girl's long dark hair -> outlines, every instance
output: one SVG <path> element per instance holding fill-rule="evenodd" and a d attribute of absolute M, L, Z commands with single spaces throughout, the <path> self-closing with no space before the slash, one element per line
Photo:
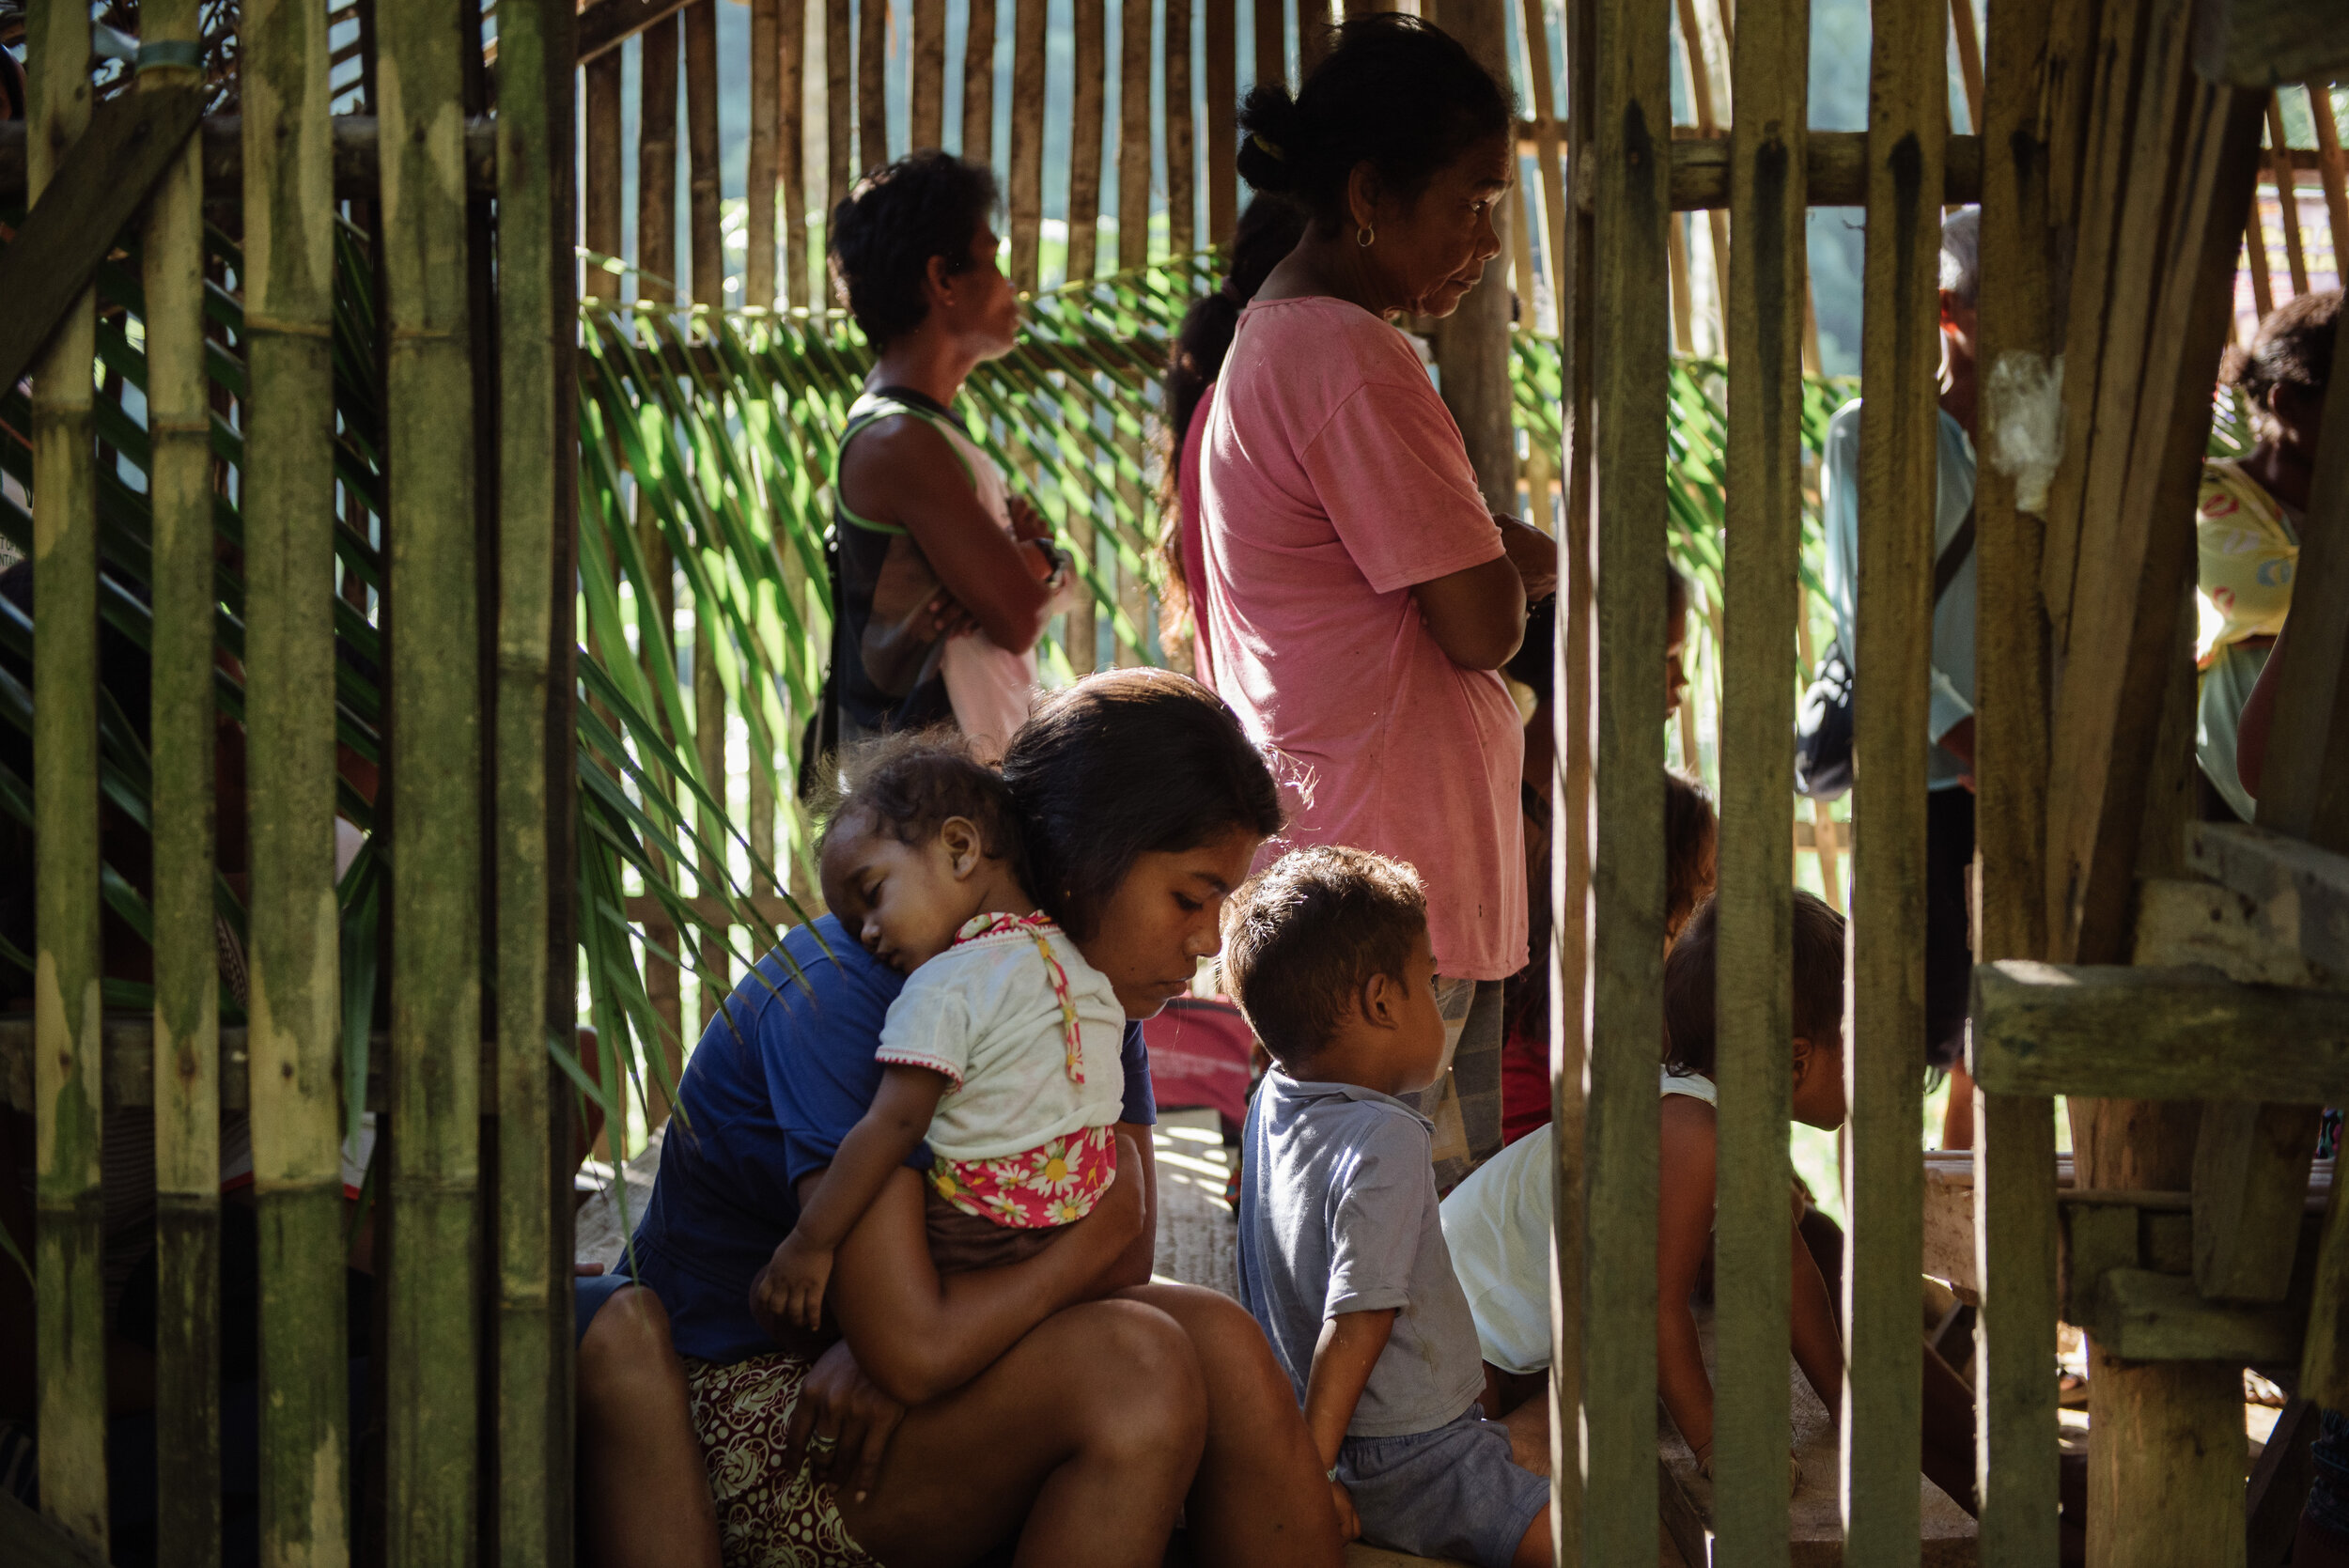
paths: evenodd
<path fill-rule="evenodd" d="M 1165 588 L 1160 598 L 1172 622 L 1185 625 L 1190 616 L 1181 553 L 1178 474 L 1188 430 L 1207 387 L 1219 378 L 1242 310 L 1276 265 L 1295 248 L 1308 217 L 1299 205 L 1277 195 L 1257 195 L 1238 218 L 1229 248 L 1228 269 L 1221 287 L 1192 303 L 1172 346 L 1164 382 L 1167 440 L 1161 484 L 1161 515 L 1168 520 L 1160 551 Z"/>

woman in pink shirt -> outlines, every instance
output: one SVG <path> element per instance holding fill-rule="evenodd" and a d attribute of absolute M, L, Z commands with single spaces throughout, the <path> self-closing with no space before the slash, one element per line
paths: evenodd
<path fill-rule="evenodd" d="M 1281 85 L 1257 85 L 1242 105 L 1239 170 L 1257 190 L 1289 195 L 1312 215 L 1304 235 L 1242 314 L 1202 437 L 1203 563 L 1215 687 L 1258 741 L 1270 746 L 1296 801 L 1291 829 L 1265 853 L 1322 842 L 1353 845 L 1413 863 L 1425 882 L 1453 1067 L 1422 1102 L 1435 1123 L 1439 1186 L 1450 1186 L 1500 1146 L 1501 983 L 1526 963 L 1526 896 L 1519 801 L 1523 732 L 1499 671 L 1520 644 L 1528 601 L 1555 588 L 1555 546 L 1540 532 L 1487 511 L 1458 428 L 1391 315 L 1448 316 L 1501 249 L 1491 211 L 1511 186 L 1513 107 L 1508 93 L 1452 38 L 1408 14 L 1377 13 L 1348 23 L 1294 101 Z"/>

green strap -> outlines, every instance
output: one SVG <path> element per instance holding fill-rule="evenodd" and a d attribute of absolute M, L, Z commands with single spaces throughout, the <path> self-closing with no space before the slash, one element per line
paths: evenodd
<path fill-rule="evenodd" d="M 930 411 L 897 399 L 866 396 L 852 406 L 849 422 L 834 450 L 830 474 L 835 509 L 843 520 L 865 531 L 889 535 L 905 535 L 905 528 L 861 517 L 847 505 L 841 484 L 841 465 L 850 442 L 867 427 L 882 420 L 900 415 L 915 417 L 939 429 L 964 470 L 967 480 L 976 491 L 976 475 L 960 446 L 952 440 L 949 422 Z"/>

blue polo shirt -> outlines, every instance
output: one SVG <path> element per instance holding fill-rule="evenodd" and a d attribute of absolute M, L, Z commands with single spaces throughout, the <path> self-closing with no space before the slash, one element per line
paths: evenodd
<path fill-rule="evenodd" d="M 702 1036 L 678 1083 L 677 1112 L 664 1140 L 657 1184 L 634 1239 L 636 1277 L 661 1296 L 679 1354 L 724 1365 L 775 1348 L 748 1309 L 750 1285 L 797 1219 L 796 1182 L 828 1164 L 878 1092 L 882 1068 L 873 1058 L 887 1010 L 905 982 L 847 935 L 834 916 L 792 929 L 742 980 Z M 1157 1119 L 1140 1024 L 1128 1022 L 1122 1057 L 1127 1080 L 1123 1120 L 1147 1126 Z M 909 1157 L 908 1166 L 927 1170 L 932 1157 L 925 1145 Z"/>

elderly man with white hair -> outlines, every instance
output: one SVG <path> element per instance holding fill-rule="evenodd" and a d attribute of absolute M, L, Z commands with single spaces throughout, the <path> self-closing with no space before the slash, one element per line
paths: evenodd
<path fill-rule="evenodd" d="M 1930 682 L 1926 890 L 1925 1058 L 1931 1065 L 1949 1068 L 1953 1079 L 1943 1133 L 1944 1147 L 1970 1147 L 1972 1129 L 1972 1085 L 1965 1071 L 1963 1051 L 1971 965 L 1966 883 L 1975 846 L 1973 772 L 1976 625 L 1974 528 L 1979 208 L 1968 207 L 1946 218 L 1941 231 L 1939 312 L 1943 353 L 1939 407 L 1934 547 L 1937 569 Z M 1824 577 L 1845 661 L 1853 651 L 1859 563 L 1859 463 L 1861 401 L 1855 399 L 1832 416 L 1823 453 L 1822 482 L 1827 555 Z"/>

